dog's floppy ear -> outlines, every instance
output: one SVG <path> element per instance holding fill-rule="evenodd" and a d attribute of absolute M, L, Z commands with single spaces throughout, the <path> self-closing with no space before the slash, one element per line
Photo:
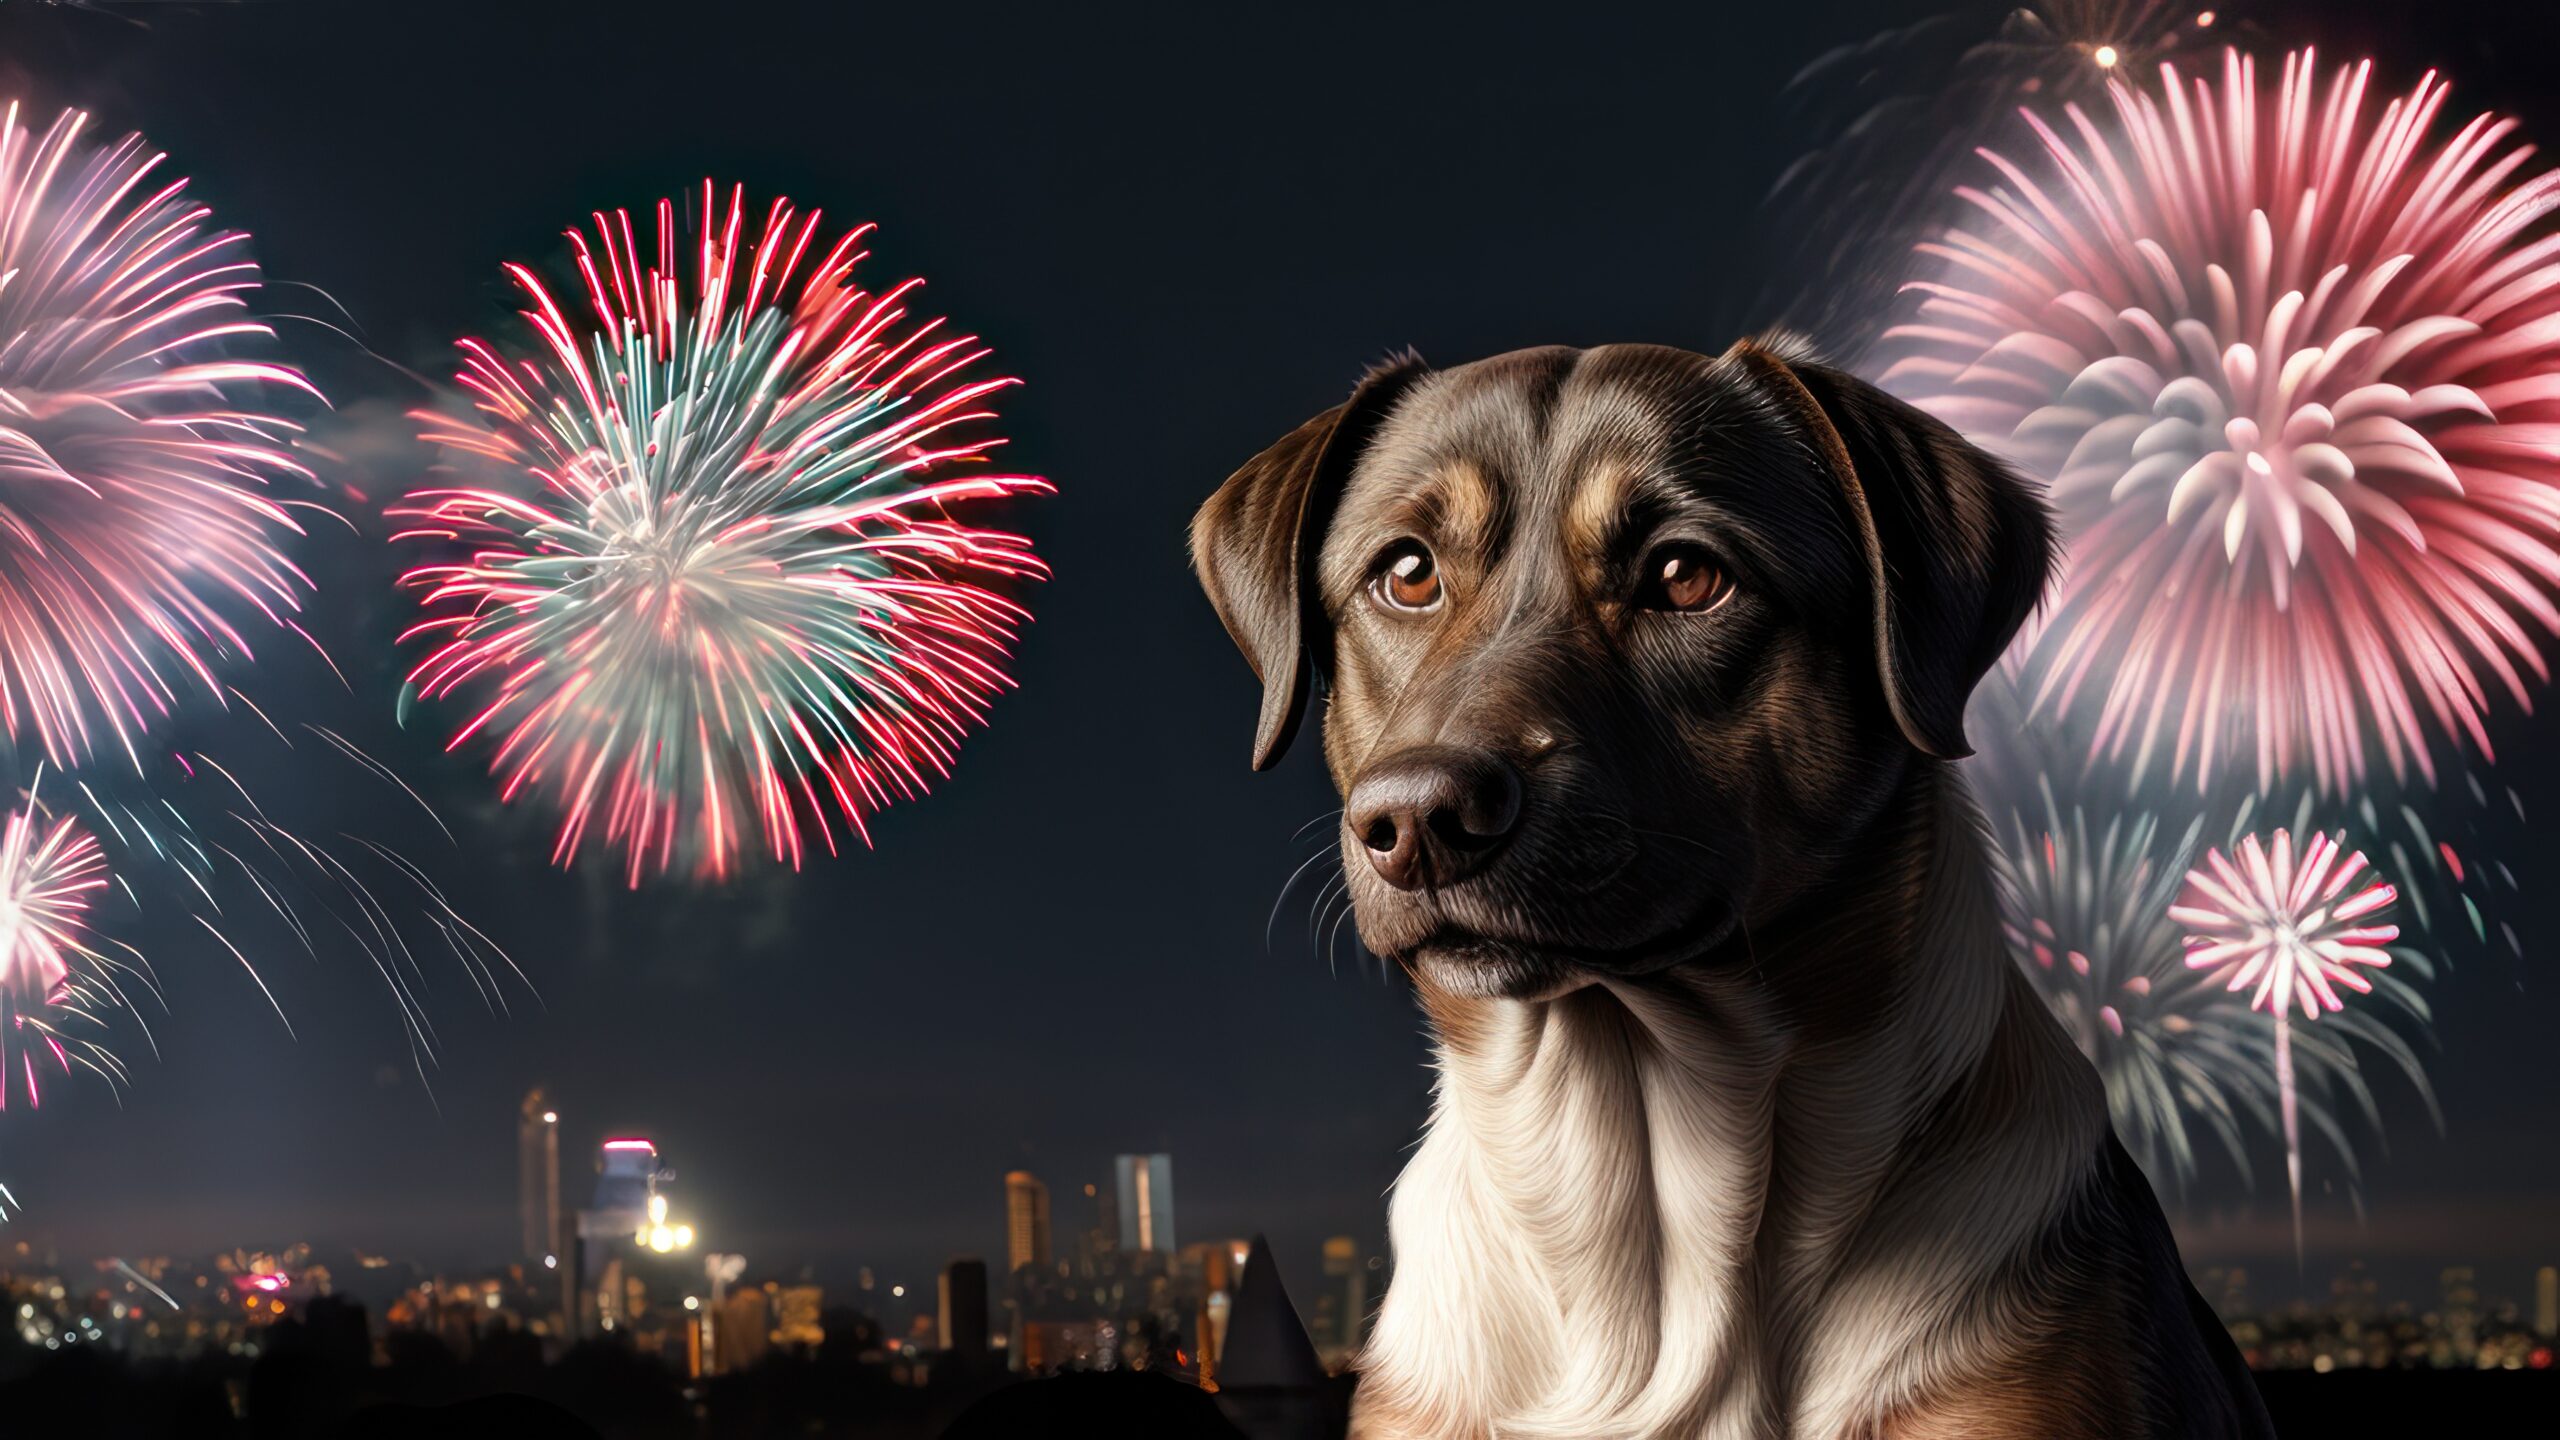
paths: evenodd
<path fill-rule="evenodd" d="M 1728 352 L 1794 419 L 1838 484 L 1865 556 L 1873 587 L 1874 642 L 1882 687 L 1895 720 L 1912 745 L 1926 754 L 1952 760 L 1970 754 L 1961 722 L 1968 697 L 2044 594 L 2052 560 L 2052 527 L 2045 507 L 2021 477 L 1934 418 L 1846 374 L 1746 339 Z"/>
<path fill-rule="evenodd" d="M 1267 769 L 1285 750 L 1305 711 L 1315 677 L 1327 657 L 1325 630 L 1311 575 L 1336 502 L 1353 464 L 1399 396 L 1426 371 L 1419 357 L 1408 356 L 1371 370 L 1349 399 L 1302 424 L 1236 471 L 1197 513 L 1190 528 L 1194 566 L 1215 610 L 1265 688 L 1251 757 L 1254 770 Z"/>

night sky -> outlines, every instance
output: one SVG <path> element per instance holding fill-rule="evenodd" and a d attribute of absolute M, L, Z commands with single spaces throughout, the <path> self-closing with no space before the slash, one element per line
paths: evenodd
<path fill-rule="evenodd" d="M 314 1241 L 450 1263 L 513 1253 L 515 1103 L 544 1082 L 564 1115 L 564 1186 L 582 1196 L 594 1142 L 620 1130 L 656 1136 L 712 1246 L 841 1284 L 859 1264 L 917 1283 L 953 1253 L 1001 1254 L 1002 1172 L 1027 1166 L 1052 1185 L 1061 1237 L 1090 1221 L 1076 1192 L 1122 1150 L 1170 1150 L 1184 1240 L 1268 1231 L 1300 1274 L 1330 1233 L 1383 1246 L 1383 1195 L 1423 1117 L 1428 1085 L 1417 1009 L 1345 936 L 1331 958 L 1307 934 L 1309 883 L 1273 911 L 1292 869 L 1330 843 L 1331 791 L 1306 744 L 1274 775 L 1247 773 L 1255 688 L 1189 576 L 1181 537 L 1192 508 L 1242 459 L 1342 394 L 1370 360 L 1407 344 L 1446 362 L 1538 343 L 1644 340 L 1717 351 L 1752 317 L 1751 207 L 1796 148 L 1769 116 L 1785 77 L 1820 50 L 1916 12 L 1878 4 L 1454 6 L 1439 19 L 1306 4 L 1258 21 L 1216 7 L 430 3 L 401 0 L 68 8 L 0 1 L 0 89 L 148 133 L 279 281 L 319 287 L 354 316 L 366 349 L 313 324 L 280 321 L 292 353 L 340 407 L 319 437 L 349 458 L 328 477 L 381 499 L 416 478 L 397 416 L 427 394 L 397 367 L 443 376 L 454 337 L 507 325 L 501 260 L 561 261 L 564 226 L 718 177 L 883 226 L 866 278 L 929 277 L 924 304 L 985 335 L 1025 386 L 1004 401 L 1007 464 L 1052 477 L 1061 494 L 1009 512 L 1052 564 L 1007 697 L 935 794 L 876 821 L 877 850 L 720 888 L 662 883 L 635 898 L 602 872 L 549 869 L 543 819 L 490 804 L 481 753 L 442 753 L 450 709 L 398 726 L 394 560 L 368 510 L 304 551 L 322 590 L 311 622 L 353 687 L 281 644 L 243 688 L 352 738 L 429 797 L 461 839 L 450 846 L 399 796 L 307 742 L 288 756 L 239 717 L 182 727 L 177 742 L 231 755 L 318 825 L 391 832 L 532 977 L 495 1016 L 452 963 L 423 959 L 442 1062 L 421 1085 L 380 981 L 349 946 L 308 959 L 276 936 L 256 954 L 299 1040 L 225 953 L 159 911 L 134 924 L 169 994 L 122 1102 L 92 1082 L 0 1120 L 0 1172 L 28 1210 L 6 1233 L 88 1256 Z M 2362 1254 L 2418 1294 L 2439 1263 L 2479 1261 L 2491 1292 L 2520 1294 L 2525 1266 L 2560 1261 L 2560 1148 L 2552 1145 L 2560 985 L 2539 945 L 2560 936 L 2549 858 L 2528 842 L 2505 854 L 2527 891 L 2504 904 L 2526 956 L 2469 948 L 2437 990 L 2444 1139 L 2396 1081 L 2380 1085 L 2393 1146 L 2369 1154 L 2363 1222 L 2340 1194 L 2316 1195 L 2311 1280 Z M 2458 109 L 2498 104 L 2560 134 L 2560 99 L 2522 58 L 2554 53 L 2550 19 L 2416 36 L 2330 14 L 2316 39 L 2454 71 Z M 2189 1203 L 2188 1259 L 2287 1264 L 2278 1154 L 2254 1203 L 2224 1184 Z M 2500 772 L 2534 815 L 2560 817 L 2549 727 L 2506 716 Z M 279 285 L 266 308 L 346 322 L 312 291 Z"/>

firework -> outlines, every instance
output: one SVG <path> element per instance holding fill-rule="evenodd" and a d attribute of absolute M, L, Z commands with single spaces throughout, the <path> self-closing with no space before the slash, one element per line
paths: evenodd
<path fill-rule="evenodd" d="M 477 412 L 470 419 L 423 415 L 427 438 L 494 474 L 487 485 L 417 491 L 397 512 L 452 556 L 409 572 L 430 616 L 410 632 L 436 641 L 410 679 L 425 700 L 472 689 L 479 705 L 452 743 L 489 731 L 503 795 L 542 795 L 561 815 L 553 857 L 565 863 L 596 828 L 621 851 L 629 884 L 688 855 L 700 874 L 730 875 L 753 836 L 770 859 L 799 864 L 810 825 L 831 853 L 841 825 L 867 842 L 866 815 L 946 774 L 962 735 L 1009 680 L 1000 665 L 1024 610 L 986 585 L 1045 573 L 1022 537 L 959 523 L 955 508 L 1050 488 L 1041 479 L 987 471 L 989 400 L 1012 380 L 971 375 L 986 347 L 906 311 L 917 281 L 870 294 L 853 280 L 867 226 L 822 244 L 820 217 L 776 200 L 750 240 L 742 189 L 721 205 L 706 182 L 696 230 L 660 202 L 652 262 L 619 211 L 570 236 L 589 318 L 575 322 L 532 269 L 508 266 L 540 344 L 530 357 L 467 340 L 459 380 Z"/>
<path fill-rule="evenodd" d="M 510 981 L 530 992 L 530 983 L 501 946 L 457 908 L 410 841 L 448 848 L 452 838 L 439 816 L 390 769 L 332 729 L 307 723 L 263 731 L 272 744 L 257 748 L 235 738 L 221 756 L 202 750 L 164 753 L 141 774 L 77 778 L 74 786 L 85 823 L 108 853 L 117 891 L 133 912 L 158 912 L 162 932 L 195 933 L 204 957 L 237 969 L 257 988 L 289 1036 L 295 1027 L 262 962 L 282 950 L 317 960 L 352 951 L 362 956 L 392 1001 L 413 1070 L 429 1093 L 440 1048 L 429 1014 L 430 960 L 452 961 L 490 1012 L 507 1012 Z M 349 831 L 314 798 L 360 792 L 377 784 L 389 806 L 368 805 L 368 821 Z M 291 785 L 250 784 L 280 767 L 295 777 Z M 243 709 L 265 720 L 255 703 L 234 691 Z"/>
<path fill-rule="evenodd" d="M 21 1087 L 27 1104 L 41 1104 L 45 1073 L 67 1074 L 84 1067 L 119 1082 L 123 1068 L 98 1037 L 100 1009 L 121 1005 L 123 997 L 114 973 L 126 965 L 95 946 L 90 930 L 90 910 L 110 884 L 104 854 L 96 839 L 69 816 L 48 815 L 30 794 L 0 828 L 0 1109 L 6 1109 L 11 1090 Z"/>
<path fill-rule="evenodd" d="M 1878 258 L 1903 255 L 1952 217 L 1952 185 L 1975 160 L 1976 148 L 2002 143 L 2016 127 L 2015 108 L 2028 99 L 2050 102 L 2101 94 L 2108 79 L 2228 35 L 2235 27 L 2230 11 L 2149 0 L 2044 0 L 2031 5 L 1951 8 L 1826 52 L 1792 78 L 1781 94 L 1789 133 L 1812 135 L 1814 146 L 1787 166 L 1763 207 L 1769 273 L 1776 287 L 1749 318 L 1749 328 L 1783 327 L 1807 335 L 1838 362 L 1852 362 L 1877 339 L 1878 317 L 1888 315 L 1904 275 Z"/>
<path fill-rule="evenodd" d="M 2185 895 L 2167 914 L 2190 931 L 2185 965 L 2232 993 L 2250 989 L 2249 1007 L 2272 1016 L 2274 1078 L 2279 1092 L 2298 1258 L 2301 1234 L 2301 1152 L 2292 1013 L 2297 1004 L 2305 1021 L 2344 1009 L 2339 988 L 2370 995 L 2375 987 L 2365 972 L 2389 966 L 2392 956 L 2384 947 L 2399 936 L 2398 926 L 2372 922 L 2398 898 L 2394 886 L 2374 879 L 2357 884 L 2367 865 L 2361 851 L 2342 856 L 2342 838 L 2318 833 L 2297 856 L 2289 830 L 2277 829 L 2270 845 L 2244 835 L 2233 858 L 2211 849 L 2204 865 L 2187 873 Z"/>
<path fill-rule="evenodd" d="M 2186 965 L 2186 931 L 2170 914 L 2200 839 L 2201 821 L 2172 835 L 2148 812 L 2115 816 L 2098 825 L 2080 807 L 2058 805 L 2048 784 L 2036 809 L 2011 810 L 1993 857 L 2011 958 L 2099 1075 L 2116 1131 L 2149 1174 L 2182 1191 L 2197 1175 L 2199 1140 L 2208 1136 L 2246 1180 L 2253 1137 L 2282 1135 L 2283 1109 L 2271 1028 L 2211 977 Z M 2366 1045 L 2392 1058 L 2432 1105 L 2425 1069 L 2406 1040 L 2371 1015 L 2355 1015 L 2294 1047 L 2298 1120 L 2327 1139 L 2354 1181 L 2360 1171 L 2351 1117 L 2378 1126 L 2379 1117 L 2355 1048 Z M 2396 987 L 2389 1010 L 2422 1021 L 2426 1010 L 2414 991 Z"/>
<path fill-rule="evenodd" d="M 2193 936 L 2185 964 L 2211 973 L 2231 991 L 2251 989 L 2250 1007 L 2280 1014 L 2297 1003 L 2306 1021 L 2343 1008 L 2339 988 L 2370 994 L 2372 986 L 2360 967 L 2384 968 L 2392 959 L 2385 946 L 2400 935 L 2396 924 L 2355 924 L 2390 907 L 2398 897 L 2393 885 L 2373 879 L 2347 894 L 2367 865 L 2361 851 L 2341 857 L 2340 838 L 2316 834 L 2297 857 L 2289 831 L 2278 829 L 2268 846 L 2253 835 L 2242 838 L 2235 858 L 2210 850 L 2206 865 L 2188 873 L 2188 898 L 2168 913 Z"/>
<path fill-rule="evenodd" d="M 40 137 L 21 125 L 14 102 L 0 119 L 0 714 L 14 743 L 28 730 L 48 760 L 75 765 L 109 741 L 138 764 L 137 737 L 173 708 L 183 687 L 212 685 L 212 659 L 250 647 L 233 622 L 251 612 L 284 624 L 309 586 L 278 546 L 298 526 L 267 488 L 276 476 L 308 477 L 286 448 L 296 426 L 267 407 L 278 396 L 316 393 L 293 369 L 233 353 L 272 333 L 244 311 L 260 279 L 239 232 L 218 231 L 138 134 L 108 145 L 91 144 L 86 115 L 66 111 Z"/>
<path fill-rule="evenodd" d="M 2043 826 L 2015 814 L 1997 857 L 2005 934 L 2017 965 L 2096 1070 L 2104 1085 L 2115 1128 L 2146 1170 L 2182 1188 L 2195 1176 L 2196 1158 L 2191 1122 L 2209 1131 L 2244 1174 L 2249 1168 L 2241 1129 L 2252 1113 L 2273 1113 L 2252 1053 L 2263 1043 L 2263 1028 L 2184 967 L 2181 930 L 2167 915 L 2200 826 L 2172 841 L 2149 814 L 2110 818 L 2096 834 L 2084 813 L 2056 814 L 2049 801 Z"/>
<path fill-rule="evenodd" d="M 2039 709 L 2094 700 L 2093 752 L 2130 763 L 2137 781 L 2160 750 L 2203 791 L 2220 765 L 2250 754 L 2262 788 L 2302 770 L 2332 796 L 2366 777 L 2368 744 L 2378 745 L 2393 776 L 2435 778 L 2438 743 L 2491 754 L 2485 722 L 2494 692 L 2523 707 L 2547 670 L 2537 637 L 2560 629 L 2547 587 L 2560 579 L 2560 453 L 2548 443 L 2560 404 L 2560 280 L 2533 225 L 2560 197 L 2560 174 L 2514 182 L 2529 154 L 2507 121 L 2484 115 L 2430 146 L 2448 91 L 2432 74 L 2401 99 L 2372 104 L 2369 65 L 2341 68 L 2323 86 L 2312 54 L 2297 52 L 2268 96 L 2250 59 L 2227 53 L 2219 88 L 2163 65 L 2157 90 L 2114 84 L 2112 128 L 2071 106 L 2060 129 L 2028 113 L 2044 153 L 2040 172 L 1987 153 L 2001 188 L 1959 191 L 1979 218 L 1923 250 L 1942 266 L 1913 322 L 1893 329 L 1887 384 L 2046 478 L 2070 543 L 2066 579 L 2019 657 Z"/>

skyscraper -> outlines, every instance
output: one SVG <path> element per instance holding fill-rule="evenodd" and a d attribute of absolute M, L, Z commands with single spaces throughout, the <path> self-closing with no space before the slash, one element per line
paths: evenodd
<path fill-rule="evenodd" d="M 1006 1174 L 1007 1236 L 1008 1273 L 1018 1272 L 1028 1265 L 1047 1270 L 1052 1260 L 1049 1198 L 1047 1187 L 1028 1171 L 1016 1171 Z"/>
<path fill-rule="evenodd" d="M 550 1106 L 543 1089 L 537 1086 L 527 1092 L 521 1104 L 518 1130 L 519 1172 L 520 1254 L 530 1264 L 539 1265 L 555 1256 L 561 1230 L 558 1141 L 558 1115 Z"/>
<path fill-rule="evenodd" d="M 1144 1252 L 1170 1256 L 1176 1248 L 1175 1236 L 1170 1154 L 1123 1155 L 1116 1157 L 1118 1211 L 1121 1249 L 1125 1252 Z"/>
<path fill-rule="evenodd" d="M 2537 1336 L 2546 1341 L 2560 1337 L 2560 1268 L 2545 1265 L 2536 1272 L 2534 1329 Z"/>

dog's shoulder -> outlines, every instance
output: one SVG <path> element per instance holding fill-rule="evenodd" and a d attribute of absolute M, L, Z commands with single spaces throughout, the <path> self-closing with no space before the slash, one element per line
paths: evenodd
<path fill-rule="evenodd" d="M 2037 1245 L 2037 1258 L 2016 1277 L 2025 1309 L 2041 1320 L 1970 1373 L 1952 1376 L 1887 1421 L 1878 1440 L 1978 1440 L 1982 1437 L 2084 1437 L 2088 1440 L 2272 1440 L 2274 1432 L 2253 1381 L 2228 1333 L 2186 1277 L 2165 1218 L 2147 1180 L 2111 1132 L 2078 1190 Z"/>

